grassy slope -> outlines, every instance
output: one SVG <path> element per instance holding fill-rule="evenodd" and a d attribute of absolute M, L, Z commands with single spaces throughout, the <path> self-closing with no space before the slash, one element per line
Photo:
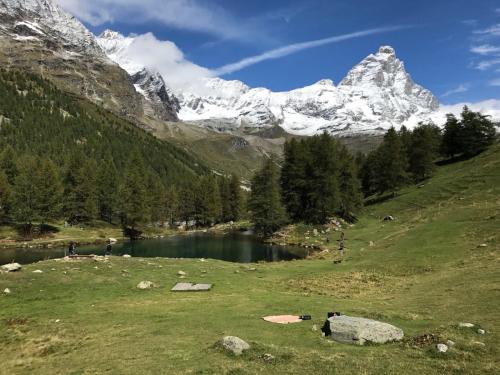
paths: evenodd
<path fill-rule="evenodd" d="M 333 266 L 331 258 L 258 265 L 256 272 L 245 266 L 215 261 L 156 259 L 112 259 L 109 264 L 45 262 L 25 267 L 21 273 L 0 275 L 0 289 L 11 288 L 11 296 L 0 295 L 0 373 L 81 373 L 250 373 L 301 374 L 305 373 L 498 373 L 500 369 L 499 303 L 500 195 L 500 146 L 475 159 L 444 167 L 422 188 L 407 188 L 394 200 L 368 207 L 360 222 L 346 231 L 348 251 L 346 262 Z M 431 332 L 457 343 L 447 355 L 438 356 L 432 346 L 417 349 L 406 343 L 361 347 L 330 343 L 312 329 L 313 324 L 320 325 L 326 312 L 331 310 L 379 319 L 401 326 L 408 337 Z M 171 294 L 168 290 L 177 280 L 176 272 L 181 269 L 189 273 L 188 281 L 215 282 L 214 291 L 202 294 Z M 224 334 L 236 335 L 250 342 L 254 349 L 239 358 L 228 356 L 212 346 Z M 290 326 L 273 325 L 259 320 L 264 314 L 311 313 L 314 321 Z M 488 332 L 484 337 L 473 330 L 455 327 L 461 321 L 477 323 Z M 156 282 L 160 287 L 150 291 L 136 291 L 135 286 L 141 279 Z M 329 235 L 330 243 L 323 246 L 335 246 L 336 232 L 308 240 L 319 244 Z M 263 352 L 275 355 L 277 360 L 268 364 L 258 358 Z M 388 213 L 397 217 L 395 222 L 385 223 L 380 219 Z M 42 269 L 44 274 L 32 274 L 35 269 Z M 476 247 L 484 242 L 488 247 Z M 21 318 L 28 321 L 8 321 Z"/>

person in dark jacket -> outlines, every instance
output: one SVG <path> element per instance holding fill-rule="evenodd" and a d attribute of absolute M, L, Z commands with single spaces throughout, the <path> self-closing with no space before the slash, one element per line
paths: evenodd
<path fill-rule="evenodd" d="M 76 255 L 76 246 L 74 242 L 71 242 L 68 249 L 68 254 L 71 256 Z"/>
<path fill-rule="evenodd" d="M 111 255 L 112 253 L 112 245 L 111 241 L 108 241 L 108 243 L 106 247 L 105 255 Z"/>

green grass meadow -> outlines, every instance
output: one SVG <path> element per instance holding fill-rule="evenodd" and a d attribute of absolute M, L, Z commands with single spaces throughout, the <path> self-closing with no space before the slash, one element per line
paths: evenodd
<path fill-rule="evenodd" d="M 20 273 L 0 274 L 0 292 L 10 287 L 11 295 L 0 294 L 0 374 L 384 374 L 500 374 L 500 147 L 495 147 L 474 159 L 440 167 L 434 177 L 423 185 L 403 189 L 396 198 L 366 207 L 358 223 L 346 229 L 347 254 L 342 264 L 332 264 L 338 232 L 330 232 L 305 238 L 312 229 L 301 225 L 291 228 L 290 239 L 332 249 L 310 259 L 287 262 L 244 265 L 211 260 L 144 259 L 111 257 L 108 262 L 81 261 L 69 262 L 48 261 L 24 266 Z M 372 318 L 393 324 L 405 330 L 405 341 L 385 345 L 349 346 L 323 339 L 319 330 L 328 311 L 339 311 L 348 315 Z M 188 272 L 185 281 L 214 283 L 213 291 L 201 293 L 170 293 L 170 289 L 179 279 L 178 270 Z M 225 353 L 216 344 L 224 335 L 235 335 L 250 343 L 251 349 L 238 357 Z M 311 314 L 314 320 L 286 326 L 264 322 L 260 317 L 274 314 Z M 446 354 L 437 354 L 435 344 L 449 339 L 457 343 Z M 138 290 L 135 285 L 144 280 L 154 281 L 159 287 L 150 290 Z M 421 345 L 415 338 L 424 334 L 433 334 L 437 341 Z M 458 328 L 458 322 L 475 323 L 475 328 Z M 260 357 L 267 352 L 276 358 L 268 363 Z M 394 215 L 396 221 L 384 222 L 385 215 Z M 477 334 L 478 327 L 486 330 L 486 335 Z"/>

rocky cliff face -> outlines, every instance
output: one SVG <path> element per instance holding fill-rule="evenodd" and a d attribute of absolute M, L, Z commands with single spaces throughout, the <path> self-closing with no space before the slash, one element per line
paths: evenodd
<path fill-rule="evenodd" d="M 39 74 L 54 81 L 65 90 L 90 99 L 119 114 L 133 119 L 141 117 L 143 113 L 141 99 L 127 73 L 108 58 L 96 41 L 94 36 L 77 20 L 50 0 L 0 0 L 0 61 L 4 67 L 12 67 Z"/>

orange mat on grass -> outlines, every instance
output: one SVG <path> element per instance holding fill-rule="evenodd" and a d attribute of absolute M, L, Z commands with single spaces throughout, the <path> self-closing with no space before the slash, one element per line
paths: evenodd
<path fill-rule="evenodd" d="M 281 315 L 279 316 L 268 316 L 261 318 L 264 320 L 273 323 L 281 324 L 285 324 L 298 323 L 303 321 L 298 317 L 300 316 L 286 315 Z"/>

